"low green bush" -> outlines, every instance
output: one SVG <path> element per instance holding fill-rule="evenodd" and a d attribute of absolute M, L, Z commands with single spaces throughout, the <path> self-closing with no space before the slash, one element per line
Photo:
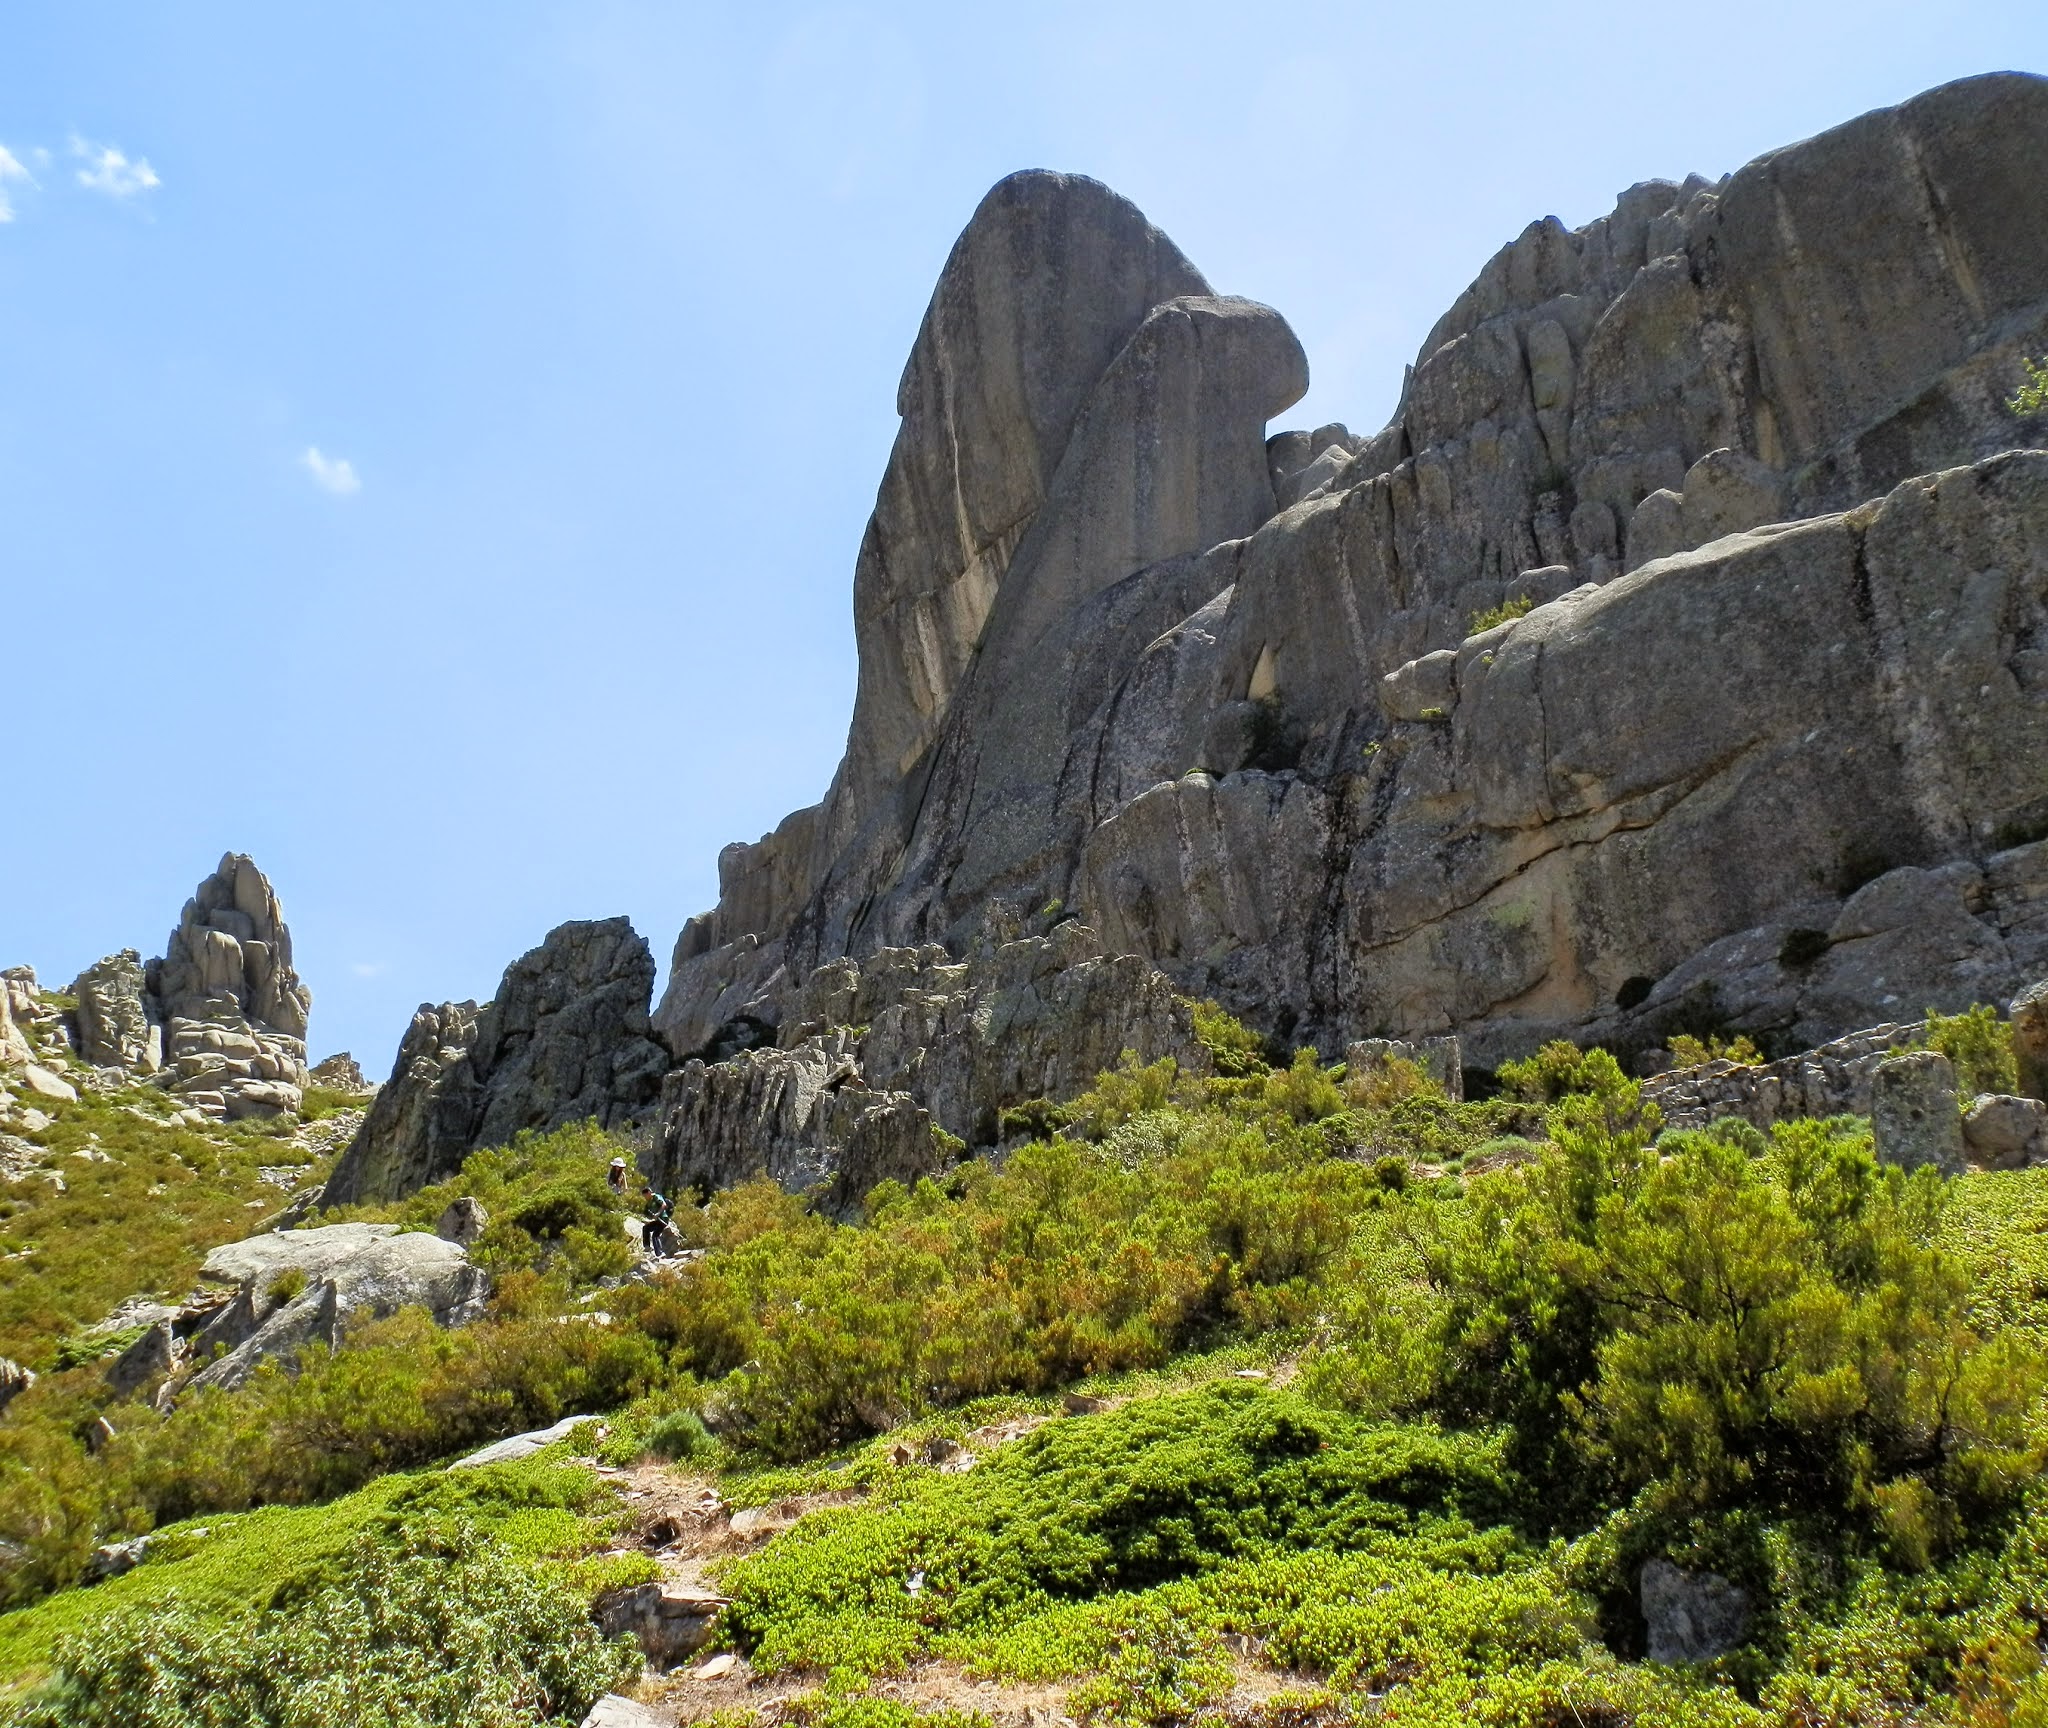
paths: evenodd
<path fill-rule="evenodd" d="M 433 1728 L 520 1728 L 551 1721 L 578 1721 L 596 1696 L 639 1668 L 638 1652 L 602 1642 L 579 1597 L 538 1577 L 506 1550 L 463 1526 L 407 1529 L 396 1540 L 360 1539 L 339 1558 L 330 1577 L 259 1612 L 228 1616 L 175 1601 L 144 1612 L 110 1615 L 59 1649 L 51 1678 L 13 1715 L 18 1728 L 328 1728 L 337 1723 L 391 1722 Z"/>
<path fill-rule="evenodd" d="M 1991 1006 L 1979 1004 L 1958 1015 L 1943 1016 L 1931 1009 L 1927 1012 L 1921 1043 L 1948 1058 L 1956 1072 L 1959 1093 L 1966 1099 L 1980 1093 L 2013 1094 L 2019 1084 L 2010 1028 Z"/>
<path fill-rule="evenodd" d="M 1468 619 L 1467 636 L 1475 636 L 1499 625 L 1526 616 L 1534 607 L 1533 596 L 1521 595 L 1509 599 L 1494 607 L 1475 612 Z"/>
<path fill-rule="evenodd" d="M 1229 1380 L 1081 1419 L 1048 1424 L 960 1478 L 927 1474 L 887 1505 L 812 1515 L 776 1545 L 726 1572 L 732 1633 L 761 1668 L 838 1667 L 861 1673 L 889 1672 L 929 1649 L 980 1656 L 1012 1672 L 1048 1671 L 1019 1627 L 1032 1616 L 1210 1574 L 1230 1563 L 1288 1550 L 1353 1551 L 1419 1535 L 1472 1559 L 1476 1524 L 1510 1499 L 1497 1445 L 1419 1427 L 1391 1428 L 1315 1407 L 1289 1393 Z"/>

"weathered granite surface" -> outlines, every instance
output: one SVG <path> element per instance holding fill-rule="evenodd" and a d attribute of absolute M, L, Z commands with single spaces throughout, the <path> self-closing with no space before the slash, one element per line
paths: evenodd
<path fill-rule="evenodd" d="M 2048 431 L 2007 412 L 2020 356 L 2048 348 L 2048 82 L 2005 73 L 1956 83 L 1763 157 L 1718 183 L 1647 181 L 1582 230 L 1537 222 L 1491 262 L 1423 344 L 1392 424 L 1368 438 L 1338 426 L 1272 436 L 1254 472 L 1251 430 L 1298 394 L 1306 375 L 1276 313 L 1214 296 L 1156 230 L 1102 187 L 1056 175 L 1018 175 L 991 194 L 954 251 L 905 375 L 902 429 L 855 579 L 861 684 L 846 759 L 824 801 L 721 859 L 719 907 L 686 927 L 655 1024 L 677 1059 L 757 1044 L 820 965 L 894 948 L 966 950 L 989 899 L 1075 908 L 1111 950 L 1140 956 L 1270 1032 L 1320 1043 L 1458 1033 L 1480 1067 L 1559 1034 L 1641 1047 L 1708 1023 L 1797 1048 L 1885 1020 L 2004 997 L 2048 964 L 2048 455 L 2005 452 Z M 1471 616 L 1520 597 L 1535 610 L 1473 637 Z"/>
<path fill-rule="evenodd" d="M 294 970 L 291 936 L 271 883 L 247 855 L 228 854 L 188 901 L 162 958 L 148 962 L 143 985 L 162 1031 L 162 1066 L 155 1082 L 189 1106 L 219 1119 L 298 1110 L 306 1081 L 305 1035 L 312 994 Z"/>
<path fill-rule="evenodd" d="M 588 1119 L 613 1128 L 651 1112 L 671 1060 L 647 1034 L 654 965 L 646 943 L 623 917 L 563 924 L 507 969 L 494 1002 L 480 1009 L 473 1002 L 421 1005 L 401 1045 L 391 1079 L 378 1092 L 360 1130 L 335 1167 L 324 1195 L 328 1206 L 402 1195 L 453 1173 L 471 1150 Z"/>
<path fill-rule="evenodd" d="M 764 1174 L 794 1191 L 819 1190 L 828 1211 L 847 1212 L 884 1177 L 907 1182 L 944 1170 L 949 1156 L 935 1126 L 972 1150 L 999 1142 L 1002 1110 L 1034 1099 L 1072 1097 L 1129 1051 L 1143 1062 L 1170 1056 L 1191 1072 L 1208 1072 L 1210 1058 L 1195 1036 L 1188 1006 L 1164 976 L 1134 956 L 1106 956 L 1093 932 L 1070 920 L 1041 936 L 1021 935 L 1016 920 L 997 910 L 963 962 L 938 945 L 880 952 L 862 962 L 838 961 L 818 969 L 792 998 L 777 1048 L 741 1053 L 724 1062 L 689 1061 L 663 1087 L 660 1136 L 642 1167 L 663 1191 L 711 1190 Z"/>

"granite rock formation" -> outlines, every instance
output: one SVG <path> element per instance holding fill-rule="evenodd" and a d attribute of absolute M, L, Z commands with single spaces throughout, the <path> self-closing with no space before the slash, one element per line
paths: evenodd
<path fill-rule="evenodd" d="M 150 961 L 144 975 L 146 995 L 162 1025 L 163 1057 L 158 1083 L 186 1104 L 217 1119 L 298 1110 L 306 1081 L 305 1033 L 312 995 L 294 970 L 291 939 L 271 883 L 248 856 L 229 853 L 187 903 L 162 959 Z"/>
<path fill-rule="evenodd" d="M 144 1075 L 156 1073 L 163 1065 L 163 1037 L 159 1007 L 149 992 L 141 957 L 135 949 L 125 949 L 100 961 L 80 975 L 69 991 L 77 1001 L 73 1013 L 79 1056 L 95 1066 L 114 1067 Z"/>
<path fill-rule="evenodd" d="M 1427 338 L 1386 429 L 1267 430 L 1307 387 L 1306 360 L 1279 313 L 1219 294 L 1132 205 L 1089 179 L 1032 171 L 1003 180 L 978 207 L 946 263 L 898 387 L 900 425 L 853 575 L 859 681 L 844 759 L 820 802 L 720 856 L 718 906 L 687 923 L 650 1019 L 651 962 L 625 922 L 565 926 L 510 970 L 495 1002 L 423 1008 L 328 1198 L 397 1194 L 448 1173 L 469 1148 L 581 1116 L 643 1131 L 642 1170 L 670 1192 L 768 1174 L 845 1211 L 881 1176 L 909 1180 L 1002 1139 L 1005 1109 L 1082 1088 L 1124 1049 L 1201 1064 L 1185 999 L 1210 996 L 1273 1038 L 1483 1070 L 1559 1035 L 1645 1057 L 1676 1031 L 1744 1030 L 1778 1056 L 1879 1029 L 1742 1086 L 1714 1073 L 1669 1083 L 1673 1117 L 1825 1106 L 1870 1110 L 1895 1157 L 1957 1163 L 1961 1113 L 1890 1033 L 1924 1011 L 2005 999 L 2048 967 L 2048 431 L 2007 407 L 2024 358 L 2048 346 L 2048 81 L 2005 73 L 1956 83 L 1764 157 L 1720 181 L 1646 181 L 1583 229 L 1539 221 L 1493 259 Z M 2048 1069 L 2048 1010 L 2017 1025 L 2028 1092 Z M 2032 1145 L 2026 1111 L 1986 1110 L 1979 1141 Z"/>
<path fill-rule="evenodd" d="M 325 1192 L 328 1205 L 404 1194 L 453 1173 L 472 1148 L 506 1143 L 523 1130 L 544 1131 L 586 1118 L 616 1128 L 650 1111 L 670 1063 L 667 1051 L 648 1036 L 648 1014 L 655 968 L 648 946 L 625 918 L 565 923 L 507 969 L 494 1002 L 480 1009 L 472 1002 L 421 1006 L 401 1045 L 390 1082 L 380 1088 L 360 1130 L 338 1163 Z"/>
<path fill-rule="evenodd" d="M 1298 349 L 1274 312 L 1217 297 L 1139 213 L 1098 185 L 1054 174 L 1016 175 L 984 200 L 948 263 L 903 378 L 901 429 L 855 577 L 860 686 L 845 761 L 822 803 L 721 858 L 719 907 L 685 927 L 655 1024 L 677 1058 L 730 1053 L 785 1020 L 817 967 L 930 944 L 965 953 L 987 902 L 1065 903 L 1103 937 L 1272 1033 L 1321 1044 L 1456 1034 L 1479 1067 L 1558 1034 L 1644 1047 L 1705 1021 L 1793 1050 L 1923 1009 L 2000 999 L 2048 965 L 2048 459 L 2006 407 L 2022 358 L 2048 346 L 2048 81 L 2003 74 L 1959 82 L 1762 158 L 1721 181 L 1645 182 L 1582 230 L 1540 221 L 1496 257 L 1425 341 L 1390 426 L 1255 437 L 1306 383 Z M 1520 597 L 1534 610 L 1473 636 L 1469 619 Z"/>
<path fill-rule="evenodd" d="M 307 1230 L 275 1231 L 213 1249 L 202 1266 L 202 1278 L 233 1293 L 192 1336 L 190 1359 L 206 1363 L 186 1385 L 234 1388 L 267 1359 L 291 1367 L 299 1351 L 315 1341 L 334 1348 L 347 1321 L 356 1314 L 383 1315 L 411 1306 L 425 1307 L 440 1326 L 460 1325 L 480 1316 L 492 1285 L 488 1273 L 471 1264 L 464 1248 L 427 1232 L 401 1232 L 397 1225 L 348 1223 Z"/>
<path fill-rule="evenodd" d="M 843 960 L 818 968 L 792 1000 L 777 1045 L 710 1063 L 694 1058 L 671 1074 L 662 1092 L 659 1137 L 642 1168 L 664 1192 L 709 1191 L 764 1174 L 795 1191 L 816 1190 L 828 1212 L 852 1212 L 867 1189 L 886 1177 L 908 1183 L 943 1170 L 950 1157 L 945 1136 L 962 1149 L 988 1149 L 1003 1139 L 1003 1110 L 1038 1099 L 1070 1097 L 1129 1052 L 1143 1062 L 1170 1056 L 1190 1072 L 1207 1072 L 1210 1059 L 1194 1034 L 1190 1009 L 1164 976 L 1134 956 L 1105 956 L 1094 933 L 1072 920 L 1032 937 L 998 908 L 962 962 L 940 946 L 882 951 L 861 962 Z"/>

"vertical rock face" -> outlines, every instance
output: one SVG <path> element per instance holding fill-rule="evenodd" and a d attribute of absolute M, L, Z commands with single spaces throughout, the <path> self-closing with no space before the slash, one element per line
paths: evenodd
<path fill-rule="evenodd" d="M 17 1019 L 14 1006 L 14 994 L 4 979 L 0 979 L 0 1067 L 18 1067 L 26 1065 L 33 1059 L 34 1051 L 25 1032 Z"/>
<path fill-rule="evenodd" d="M 323 1192 L 323 1204 L 334 1206 L 402 1196 L 456 1171 L 472 1148 L 482 1089 L 471 1056 L 477 1033 L 478 1005 L 469 1001 L 420 1007 L 404 1035 L 390 1079 L 379 1091 L 353 1141 L 341 1156 Z"/>
<path fill-rule="evenodd" d="M 855 570 L 854 610 L 861 671 L 846 755 L 822 805 L 796 814 L 756 846 L 728 848 L 720 861 L 721 907 L 685 928 L 656 1024 L 677 1055 L 693 1054 L 791 964 L 795 976 L 853 947 L 969 934 L 994 879 L 983 871 L 949 896 L 963 814 L 1023 805 L 1040 846 L 1058 824 L 1048 805 L 1069 712 L 1061 706 L 1031 741 L 987 715 L 1039 679 L 1033 656 L 1062 657 L 1059 627 L 1071 612 L 1142 568 L 1251 531 L 1275 509 L 1263 448 L 1264 422 L 1306 390 L 1306 360 L 1281 318 L 1249 302 L 1216 298 L 1187 259 L 1127 201 L 1087 178 L 1031 171 L 1008 177 L 985 198 L 951 254 L 905 369 L 897 403 L 902 423 Z M 1154 605 L 1139 639 L 1169 624 L 1178 611 Z M 984 772 L 979 749 L 991 741 L 1014 745 Z"/>
<path fill-rule="evenodd" d="M 624 918 L 564 924 L 506 970 L 497 997 L 480 1011 L 474 1003 L 422 1005 L 402 1043 L 394 1069 L 329 1181 L 324 1198 L 328 1206 L 396 1197 L 453 1174 L 471 1150 L 508 1142 L 521 1130 L 543 1131 L 590 1118 L 609 1128 L 632 1120 L 653 1106 L 670 1058 L 647 1034 L 654 965 L 646 943 Z"/>
<path fill-rule="evenodd" d="M 1646 181 L 1581 230 L 1540 221 L 1494 258 L 1430 335 L 1383 432 L 1260 433 L 1306 383 L 1305 363 L 1277 313 L 1217 296 L 1134 209 L 1088 181 L 1018 175 L 983 202 L 948 263 L 903 381 L 902 427 L 855 576 L 861 684 L 845 759 L 824 801 L 721 859 L 719 907 L 685 927 L 656 1026 L 678 1058 L 759 1043 L 821 964 L 937 942 L 960 954 L 989 900 L 1072 907 L 1105 939 L 1267 1029 L 1335 1048 L 1355 1038 L 1457 1035 L 1482 1067 L 1556 1034 L 1643 1046 L 1702 1018 L 1794 1049 L 1923 1010 L 2005 998 L 2048 959 L 2048 456 L 2006 406 L 2024 356 L 2048 350 L 2048 81 L 2005 74 L 1955 83 L 1761 158 L 1721 181 Z M 1507 600 L 1534 610 L 1468 635 Z"/>
<path fill-rule="evenodd" d="M 145 973 L 139 953 L 131 948 L 106 957 L 82 974 L 71 986 L 79 1055 L 96 1066 L 114 1066 L 142 1074 L 154 1074 L 163 1064 L 163 1039 L 157 1004 L 147 991 Z"/>
<path fill-rule="evenodd" d="M 146 968 L 145 985 L 163 1025 L 163 1078 L 158 1082 L 187 1103 L 216 1116 L 235 1117 L 298 1109 L 306 1082 L 305 1034 L 312 995 L 294 970 L 290 935 L 271 884 L 248 856 L 228 854 L 187 903 L 162 957 Z"/>
<path fill-rule="evenodd" d="M 248 856 L 228 854 L 189 900 L 161 960 L 151 963 L 150 986 L 166 1017 L 203 1018 L 210 1007 L 226 1004 L 247 1020 L 299 1040 L 304 1038 L 312 996 L 293 969 L 291 937 L 271 884 Z"/>

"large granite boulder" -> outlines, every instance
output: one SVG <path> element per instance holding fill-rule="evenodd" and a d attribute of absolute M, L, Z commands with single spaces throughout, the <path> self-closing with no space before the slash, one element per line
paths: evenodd
<path fill-rule="evenodd" d="M 193 1337 L 190 1355 L 203 1365 L 188 1386 L 238 1386 L 265 1359 L 290 1368 L 309 1343 L 337 1346 L 351 1318 L 389 1314 L 412 1305 L 425 1308 L 440 1326 L 462 1325 L 482 1314 L 492 1284 L 459 1245 L 425 1232 L 403 1232 L 395 1225 L 350 1223 L 305 1230 L 276 1231 L 213 1249 L 202 1266 L 201 1279 L 232 1289 L 233 1295 Z"/>
<path fill-rule="evenodd" d="M 1696 1664 L 1714 1660 L 1736 1649 L 1747 1634 L 1752 1609 L 1748 1593 L 1729 1579 L 1709 1571 L 1684 1569 L 1659 1556 L 1645 1563 L 1639 1578 L 1639 1598 L 1647 1635 L 1646 1655 L 1653 1663 Z"/>
<path fill-rule="evenodd" d="M 1971 1161 L 1988 1169 L 2019 1169 L 2048 1162 L 2048 1104 L 2036 1098 L 1993 1094 L 1976 1096 L 1962 1116 L 1962 1135 Z"/>
<path fill-rule="evenodd" d="M 401 1044 L 390 1082 L 383 1086 L 325 1188 L 326 1205 L 394 1198 L 454 1173 L 471 1150 L 588 1119 L 615 1128 L 651 1112 L 670 1062 L 667 1050 L 648 1036 L 654 964 L 646 943 L 623 918 L 562 924 L 538 947 L 508 966 L 495 1000 L 480 1010 L 473 1003 L 422 1005 Z"/>
<path fill-rule="evenodd" d="M 294 969 L 291 937 L 272 885 L 248 856 L 228 854 L 188 901 L 162 958 L 147 964 L 144 986 L 163 1028 L 163 1069 L 156 1082 L 189 1106 L 228 1119 L 298 1110 L 306 1081 L 306 1029 L 312 995 Z"/>
<path fill-rule="evenodd" d="M 2022 356 L 2048 347 L 2048 81 L 2014 74 L 1961 81 L 1761 158 L 1721 181 L 1646 181 L 1581 230 L 1539 222 L 1492 260 L 1423 344 L 1391 425 L 1369 438 L 1335 427 L 1256 438 L 1306 377 L 1278 315 L 1216 296 L 1135 211 L 1092 183 L 1023 175 L 991 193 L 953 254 L 905 375 L 900 434 L 855 579 L 861 681 L 846 757 L 824 801 L 721 859 L 719 907 L 685 927 L 657 1024 L 675 1057 L 730 1055 L 781 1023 L 819 966 L 938 943 L 961 955 L 988 899 L 1074 908 L 1105 940 L 1268 1030 L 1335 1050 L 1358 1038 L 1458 1036 L 1477 1067 L 1559 1034 L 1649 1049 L 1675 1029 L 1732 1024 L 1787 1049 L 2013 991 L 2048 965 L 2048 462 L 2006 408 Z M 1535 609 L 1474 636 L 1471 620 L 1513 599 Z"/>
<path fill-rule="evenodd" d="M 140 954 L 135 949 L 125 949 L 98 962 L 75 979 L 70 991 L 76 1001 L 73 1015 L 79 1056 L 96 1066 L 116 1067 L 140 1074 L 154 1074 L 163 1064 L 163 1038 L 158 1005 L 148 990 Z"/>

